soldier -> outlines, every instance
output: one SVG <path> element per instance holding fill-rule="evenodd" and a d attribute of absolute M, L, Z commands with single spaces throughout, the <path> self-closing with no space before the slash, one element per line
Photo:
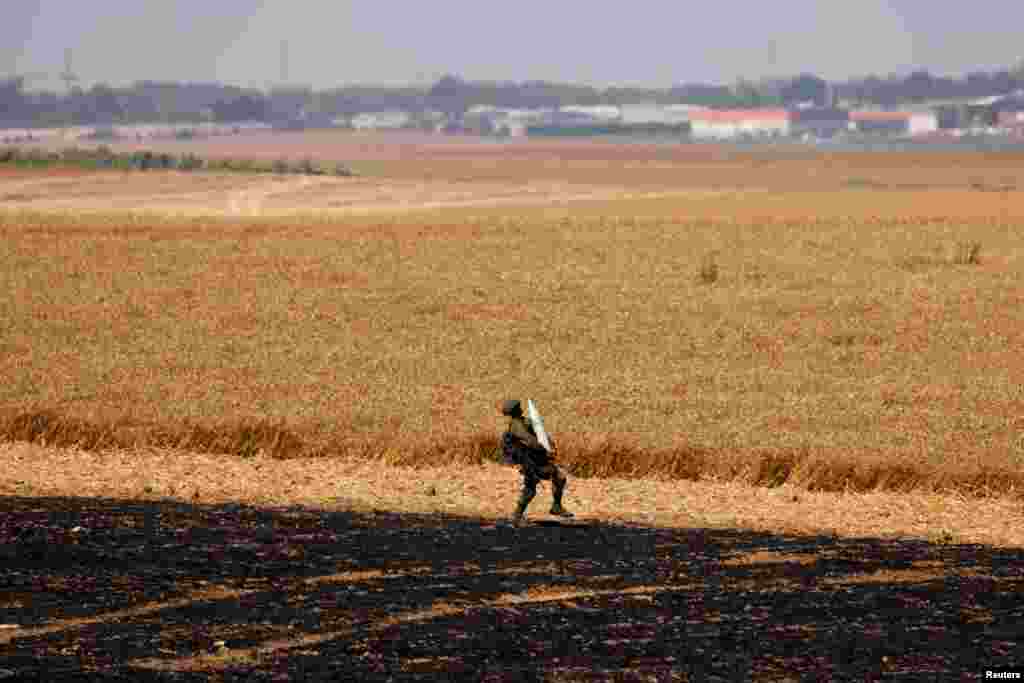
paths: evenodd
<path fill-rule="evenodd" d="M 510 418 L 508 429 L 504 434 L 502 444 L 506 462 L 518 465 L 524 478 L 522 490 L 512 522 L 516 526 L 521 526 L 523 517 L 530 502 L 535 497 L 537 484 L 542 480 L 551 480 L 553 489 L 553 504 L 550 510 L 552 515 L 568 518 L 575 516 L 563 508 L 561 503 L 567 479 L 553 461 L 554 447 L 552 442 L 552 453 L 548 453 L 540 443 L 532 426 L 524 417 L 520 400 L 505 400 L 501 412 Z"/>

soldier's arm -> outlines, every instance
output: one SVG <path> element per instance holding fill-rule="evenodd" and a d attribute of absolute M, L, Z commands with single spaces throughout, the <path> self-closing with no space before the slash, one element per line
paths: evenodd
<path fill-rule="evenodd" d="M 522 420 L 512 420 L 508 431 L 519 441 L 531 449 L 545 450 L 535 435 L 528 430 L 526 423 Z"/>

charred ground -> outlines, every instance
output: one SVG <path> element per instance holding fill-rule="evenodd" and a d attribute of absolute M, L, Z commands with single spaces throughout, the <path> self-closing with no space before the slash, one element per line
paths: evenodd
<path fill-rule="evenodd" d="M 466 677 L 479 680 L 859 680 L 907 675 L 959 680 L 1024 660 L 1022 557 L 1020 551 L 896 540 L 779 535 L 727 530 L 658 528 L 636 525 L 539 523 L 517 530 L 469 517 L 149 502 L 103 499 L 3 497 L 0 501 L 3 568 L 0 572 L 0 623 L 14 626 L 0 631 L 0 672 L 30 680 L 277 680 L 283 679 L 422 680 Z"/>

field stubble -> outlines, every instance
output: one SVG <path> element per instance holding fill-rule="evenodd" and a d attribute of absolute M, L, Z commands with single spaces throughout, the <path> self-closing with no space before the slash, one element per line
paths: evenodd
<path fill-rule="evenodd" d="M 670 196 L 538 206 L 482 206 L 360 215 L 243 216 L 18 210 L 0 213 L 0 279 L 9 296 L 0 302 L 0 416 L 5 437 L 96 448 L 146 445 L 245 455 L 377 457 L 403 465 L 487 460 L 502 426 L 496 406 L 504 397 L 531 396 L 545 412 L 567 470 L 578 475 L 722 479 L 836 491 L 933 489 L 1010 494 L 1021 489 L 1022 331 L 1020 193 L 957 188 L 770 192 L 754 186 Z"/>

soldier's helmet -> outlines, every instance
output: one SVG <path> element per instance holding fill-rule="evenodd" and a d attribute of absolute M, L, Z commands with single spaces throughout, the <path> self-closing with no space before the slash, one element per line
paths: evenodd
<path fill-rule="evenodd" d="M 522 414 L 521 402 L 518 400 L 504 400 L 502 408 L 502 414 L 508 416 L 517 416 Z"/>

